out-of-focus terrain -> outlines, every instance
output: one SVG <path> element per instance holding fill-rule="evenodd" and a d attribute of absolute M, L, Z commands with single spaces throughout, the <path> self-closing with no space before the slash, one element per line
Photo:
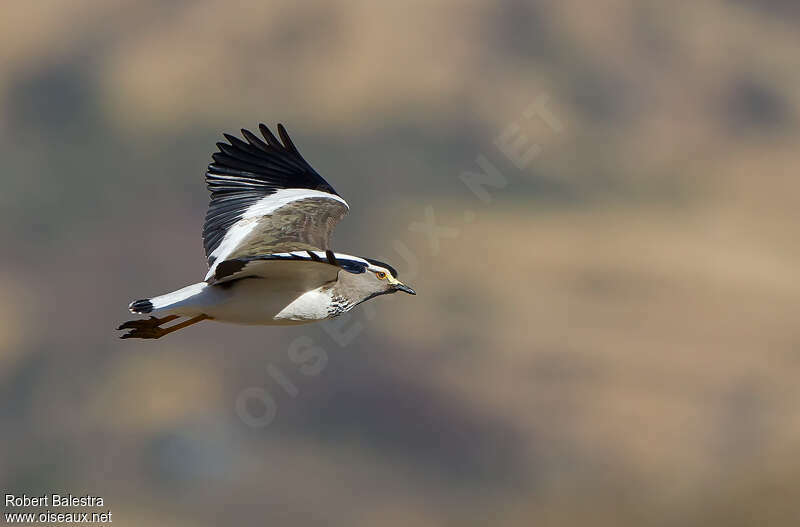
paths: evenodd
<path fill-rule="evenodd" d="M 800 9 L 785 1 L 653 2 L 335 2 L 320 4 L 82 1 L 7 4 L 0 19 L 0 242 L 0 486 L 8 492 L 100 494 L 121 525 L 736 525 L 795 525 L 800 515 L 800 279 L 799 219 Z M 285 122 L 301 152 L 352 206 L 335 235 L 336 250 L 392 261 L 420 294 L 376 299 L 336 324 L 284 328 L 200 325 L 158 341 L 119 341 L 113 328 L 128 317 L 126 303 L 199 280 L 205 271 L 199 233 L 208 198 L 201 177 L 220 134 L 263 123 Z M 275 418 L 264 428 L 247 426 L 235 402 L 254 387 L 274 400 Z M 306 375 L 286 353 L 299 338 L 325 349 L 328 361 L 317 375 Z M 506 182 L 480 198 L 461 180 L 465 172 L 478 172 L 477 156 L 490 160 Z M 495 140 L 511 129 L 539 148 L 522 170 L 504 155 Z M 524 110 L 542 100 L 559 128 Z"/>

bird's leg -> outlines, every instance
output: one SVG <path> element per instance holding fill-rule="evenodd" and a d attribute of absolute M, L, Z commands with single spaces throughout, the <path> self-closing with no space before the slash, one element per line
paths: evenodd
<path fill-rule="evenodd" d="M 121 336 L 122 339 L 133 338 L 156 339 L 173 332 L 211 317 L 203 314 L 167 328 L 161 328 L 160 325 L 180 317 L 177 315 L 170 315 L 160 319 L 152 316 L 148 319 L 136 320 L 132 320 L 124 323 L 117 328 L 120 329 L 128 329 L 132 330 Z"/>
<path fill-rule="evenodd" d="M 170 315 L 162 318 L 159 318 L 152 316 L 147 319 L 131 320 L 124 323 L 117 328 L 118 330 L 127 329 L 137 329 L 154 328 L 180 317 L 177 315 Z"/>
<path fill-rule="evenodd" d="M 159 328 L 163 332 L 161 336 L 165 335 L 184 328 L 199 322 L 210 318 L 208 315 L 202 314 L 197 316 L 183 322 L 174 325 L 164 329 Z"/>
<path fill-rule="evenodd" d="M 159 319 L 155 317 L 150 317 L 152 318 L 156 318 L 157 321 L 159 326 L 166 323 L 178 318 L 179 318 L 179 315 L 169 315 Z"/>

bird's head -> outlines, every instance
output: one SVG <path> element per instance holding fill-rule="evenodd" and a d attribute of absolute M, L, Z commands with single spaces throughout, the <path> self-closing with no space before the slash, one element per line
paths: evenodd
<path fill-rule="evenodd" d="M 360 303 L 380 295 L 402 291 L 409 294 L 415 295 L 416 293 L 412 288 L 406 285 L 397 278 L 397 271 L 388 264 L 376 260 L 364 258 L 369 263 L 354 274 L 348 273 L 340 273 L 339 284 L 343 293 L 350 297 L 356 303 Z"/>
<path fill-rule="evenodd" d="M 382 294 L 394 293 L 398 291 L 405 292 L 412 295 L 416 295 L 416 292 L 410 287 L 406 285 L 397 278 L 397 272 L 394 268 L 387 264 L 373 259 L 367 259 L 370 265 L 366 270 L 373 293 Z"/>

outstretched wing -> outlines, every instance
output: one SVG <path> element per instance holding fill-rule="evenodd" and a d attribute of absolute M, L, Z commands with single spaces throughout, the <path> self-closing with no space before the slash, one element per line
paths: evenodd
<path fill-rule="evenodd" d="M 280 142 L 264 124 L 259 124 L 264 141 L 248 130 L 242 129 L 243 140 L 228 134 L 223 134 L 229 143 L 217 142 L 219 151 L 213 154 L 213 163 L 208 166 L 206 181 L 211 198 L 203 230 L 203 241 L 209 268 L 206 279 L 214 277 L 218 262 L 249 256 L 305 250 L 329 250 L 331 231 L 349 209 L 347 204 L 336 192 L 302 157 L 282 125 L 277 125 Z"/>

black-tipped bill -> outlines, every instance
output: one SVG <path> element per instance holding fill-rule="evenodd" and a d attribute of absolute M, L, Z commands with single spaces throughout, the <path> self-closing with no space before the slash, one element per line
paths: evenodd
<path fill-rule="evenodd" d="M 405 292 L 412 295 L 416 295 L 416 293 L 413 289 L 409 287 L 404 284 L 396 284 L 395 287 L 396 290 Z"/>

